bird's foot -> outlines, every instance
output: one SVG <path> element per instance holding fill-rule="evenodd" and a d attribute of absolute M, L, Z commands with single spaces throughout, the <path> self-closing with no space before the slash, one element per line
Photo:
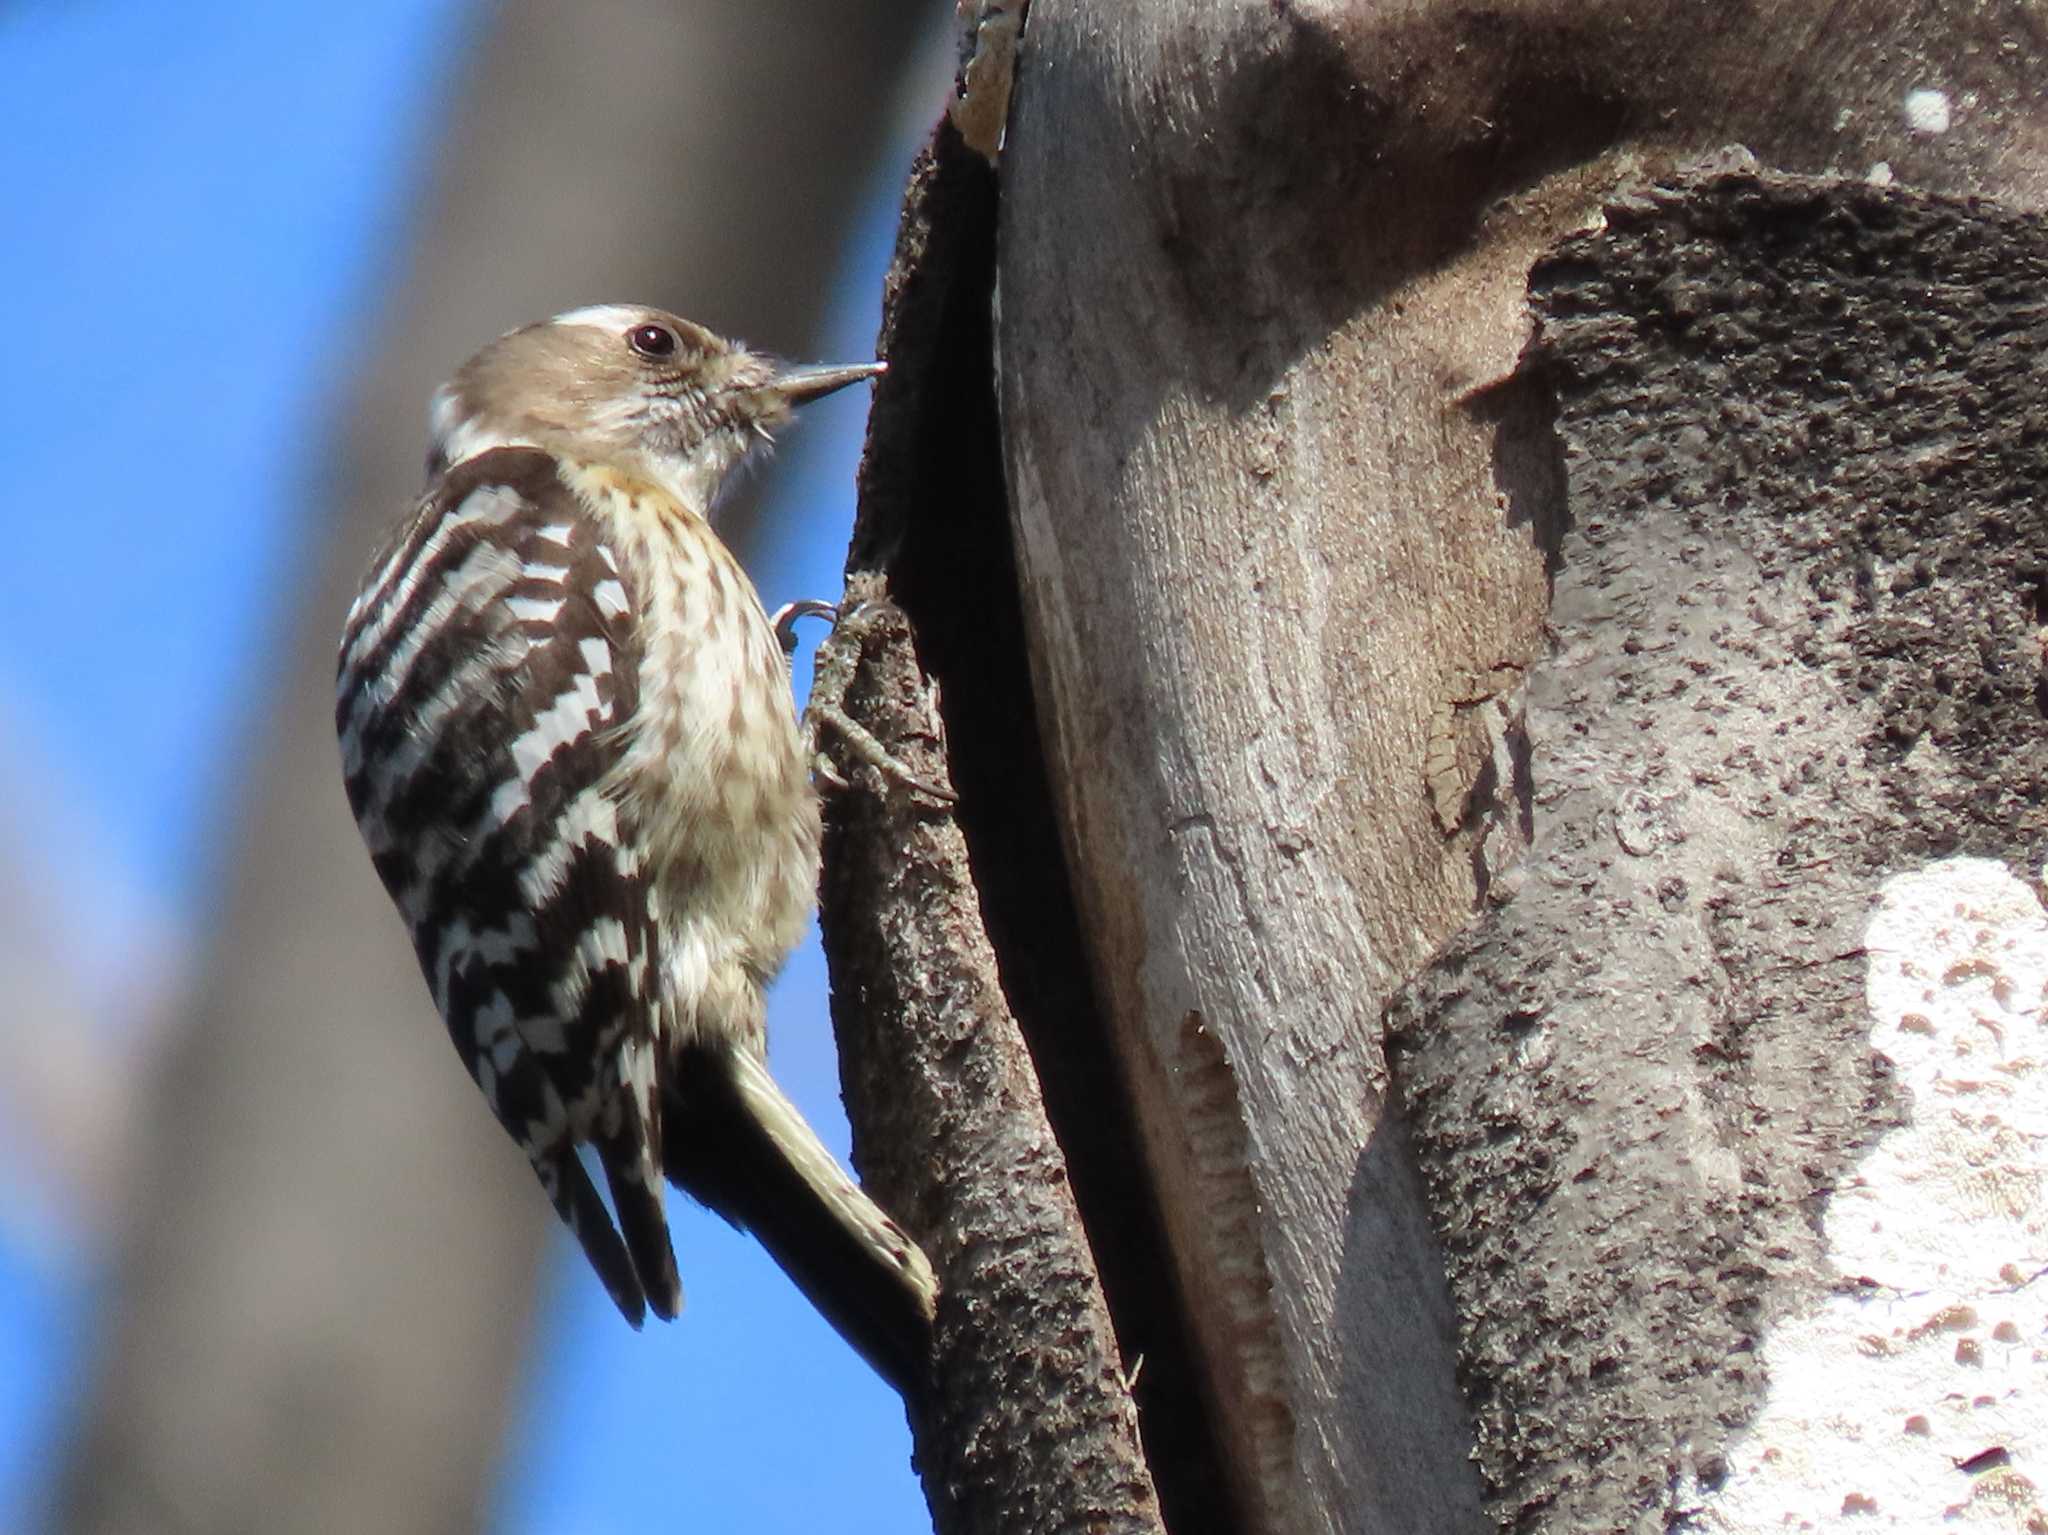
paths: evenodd
<path fill-rule="evenodd" d="M 829 725 L 838 735 L 853 756 L 877 770 L 886 779 L 945 805 L 958 802 L 956 791 L 923 778 L 890 751 L 880 740 L 834 703 L 814 702 L 805 710 L 804 725 L 807 745 L 820 777 L 837 788 L 848 788 L 848 782 L 820 747 L 819 727 Z"/>
<path fill-rule="evenodd" d="M 838 704 L 813 696 L 803 712 L 804 749 L 818 779 L 838 790 L 850 787 L 849 782 L 822 747 L 821 729 L 829 725 L 856 759 L 876 769 L 886 779 L 945 805 L 958 802 L 955 790 L 923 778 L 889 750 L 874 734 L 849 716 Z M 770 616 L 776 639 L 787 656 L 795 651 L 795 622 L 808 617 L 823 617 L 837 630 L 844 621 L 859 617 L 860 606 L 846 612 L 838 605 L 816 599 L 805 599 L 784 604 Z"/>

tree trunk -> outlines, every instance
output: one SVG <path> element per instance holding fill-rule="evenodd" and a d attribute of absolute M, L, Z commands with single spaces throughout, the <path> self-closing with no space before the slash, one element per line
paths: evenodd
<path fill-rule="evenodd" d="M 1662 1528 L 1686 1513 L 1719 1530 L 1878 1512 L 1902 1528 L 1932 1528 L 1975 1497 L 1971 1528 L 2009 1497 L 1958 1468 L 1991 1443 L 2048 1455 L 2038 1359 L 1983 1368 L 2000 1324 L 2038 1337 L 2044 1300 L 2005 1292 L 2043 1261 L 2039 1151 L 1995 1127 L 2042 1122 L 2048 1088 L 2023 1061 L 2041 1046 L 2041 907 L 2008 873 L 2017 903 L 1954 854 L 2009 860 L 2030 875 L 2048 851 L 2039 584 L 2048 563 L 2048 465 L 2048 401 L 2036 365 L 2048 340 L 2048 223 L 1913 193 L 1735 170 L 1609 205 L 1606 230 L 1570 239 L 1535 271 L 1541 367 L 1556 389 L 1568 513 L 1544 662 L 1531 671 L 1520 722 L 1537 841 L 1487 912 L 1440 953 L 1394 1011 L 1397 1077 L 1449 1250 L 1482 1466 L 1503 1521 L 1534 1529 Z M 1887 913 L 1937 899 L 1975 930 L 1950 960 L 1923 913 Z M 1885 1001 L 1885 974 L 1923 970 L 1908 1015 Z M 1988 1389 L 2003 1399 L 1975 1416 L 1941 1406 Z"/>
<path fill-rule="evenodd" d="M 1787 1406 L 1757 1356 L 1834 1288 L 1912 1286 L 1843 1267 L 1827 1197 L 1909 1124 L 1894 1035 L 1857 1003 L 1867 917 L 1883 881 L 1943 854 L 2038 859 L 2042 586 L 2039 225 L 1927 191 L 2044 200 L 2040 25 L 2027 9 L 1789 5 L 1743 14 L 1616 6 L 1115 5 L 1037 0 L 1023 40 L 998 182 L 945 126 L 906 207 L 851 586 L 907 616 L 852 626 L 830 692 L 961 799 L 947 812 L 856 771 L 882 804 L 837 803 L 826 917 L 862 1165 L 928 1237 L 945 1282 L 933 1403 L 912 1413 L 940 1530 L 1092 1528 L 1101 1492 L 1033 1444 L 1045 1406 L 1086 1407 L 1090 1452 L 1119 1467 L 1131 1522 L 1254 1532 L 1658 1528 L 1688 1515 L 1742 1529 L 1767 1502 L 1856 1514 L 1877 1483 L 1822 1433 L 1783 1484 L 1757 1479 Z M 2038 1335 L 2040 1303 L 1984 1301 L 2041 1269 L 2042 1196 L 2004 1144 L 1996 1261 L 1913 1324 L 1989 1340 Z M 1006 1122 L 1081 1222 L 1030 1215 L 1016 1163 L 984 1155 Z M 1932 1505 L 2032 1497 L 1973 1450 Z M 1115 1337 L 1151 1483 L 1135 1475 L 1100 1341 Z M 1735 139 L 1792 180 L 1725 153 L 1718 176 L 1647 188 Z M 2039 917 L 1972 885 L 1966 908 Z M 1007 1064 L 963 1076 L 965 1039 Z"/>

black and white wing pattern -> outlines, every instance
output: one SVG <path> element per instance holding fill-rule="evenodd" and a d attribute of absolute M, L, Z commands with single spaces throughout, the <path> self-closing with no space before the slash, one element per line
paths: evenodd
<path fill-rule="evenodd" d="M 638 1327 L 645 1305 L 673 1317 L 682 1299 L 663 1208 L 655 1022 L 660 953 L 643 853 L 629 813 L 609 791 L 637 703 L 640 650 L 629 578 L 548 453 L 499 447 L 446 471 L 372 567 L 343 632 L 336 714 L 348 797 L 379 874 L 409 928 L 426 980 L 456 1047 L 499 1119 L 527 1153 L 550 1197 L 628 1320 Z M 576 1152 L 589 1141 L 606 1171 L 623 1242 Z"/>

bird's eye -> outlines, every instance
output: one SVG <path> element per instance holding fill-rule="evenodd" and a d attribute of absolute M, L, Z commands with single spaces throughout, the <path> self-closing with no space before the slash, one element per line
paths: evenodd
<path fill-rule="evenodd" d="M 678 339 L 674 332 L 663 325 L 649 323 L 634 327 L 627 334 L 626 338 L 630 347 L 641 356 L 649 358 L 664 358 L 674 354 L 678 345 Z"/>

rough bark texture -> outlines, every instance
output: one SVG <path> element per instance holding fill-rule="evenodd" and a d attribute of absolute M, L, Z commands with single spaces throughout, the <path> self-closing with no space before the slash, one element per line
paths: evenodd
<path fill-rule="evenodd" d="M 1535 270 L 1540 373 L 1555 384 L 1569 527 L 1550 609 L 1554 651 L 1529 672 L 1518 798 L 1534 821 L 1535 850 L 1492 894 L 1499 908 L 1459 936 L 1394 1010 L 1397 1075 L 1449 1254 L 1483 1469 L 1498 1524 L 1523 1530 L 1661 1529 L 1717 1490 L 1767 1383 L 1758 1350 L 1774 1324 L 1840 1284 L 1876 1282 L 1830 1269 L 1818 1216 L 1863 1149 L 1902 1114 L 1865 1016 L 1863 926 L 1887 874 L 1960 851 L 2037 869 L 2048 848 L 2041 628 L 2048 557 L 2047 223 L 1855 184 L 1732 174 L 1610 205 L 1604 231 L 1572 239 Z"/>
<path fill-rule="evenodd" d="M 552 1220 L 529 1172 L 465 1079 L 345 808 L 332 729 L 333 651 L 348 598 L 378 537 L 419 489 L 427 396 L 470 349 L 511 325 L 593 299 L 644 298 L 796 352 L 819 316 L 838 241 L 884 124 L 874 91 L 903 57 L 920 9 L 889 0 L 851 6 L 625 3 L 572 7 L 520 0 L 500 6 L 463 90 L 414 259 L 337 439 L 339 467 L 322 487 L 330 544 L 313 559 L 278 670 L 274 715 L 259 726 L 218 937 L 157 1090 L 121 1265 L 109 1294 L 103 1358 L 84 1405 L 58 1520 L 73 1530 L 457 1531 L 476 1527 L 524 1362 L 536 1258 Z"/>
<path fill-rule="evenodd" d="M 1399 7 L 1035 0 L 1003 159 L 998 330 L 1005 463 L 1045 746 L 1101 1012 L 1134 1107 L 1214 1431 L 1247 1528 L 1260 1531 L 1471 1529 L 1484 1520 L 1465 1405 L 1454 1390 L 1452 1310 L 1415 1167 L 1387 1113 L 1381 1006 L 1482 903 L 1530 830 L 1506 786 L 1527 778 L 1514 699 L 1546 645 L 1547 580 L 1565 510 L 1542 384 L 1514 370 L 1529 335 L 1528 268 L 1618 184 L 1741 139 L 1767 162 L 2041 200 L 2040 22 L 2029 8 L 1796 4 L 1719 11 L 1580 3 Z"/>
<path fill-rule="evenodd" d="M 1019 1018 L 1027 1014 L 1084 1035 L 1093 1016 L 1049 821 L 1049 800 L 1035 753 L 1007 549 L 988 357 L 994 174 L 943 125 L 913 178 L 889 289 L 881 353 L 892 364 L 875 402 L 846 599 L 855 613 L 821 650 L 812 707 L 842 706 L 918 775 L 957 786 L 959 803 L 947 809 L 839 753 L 854 786 L 828 799 L 824 926 L 857 1162 L 870 1188 L 924 1240 L 943 1281 L 933 1391 L 909 1404 L 928 1499 L 942 1535 L 1065 1530 L 1159 1531 L 1158 1502 L 1138 1444 L 1136 1414 L 1061 1150 L 1045 1112 L 1059 1075 L 1043 1091 Z M 1036 866 L 985 906 L 969 851 Z M 1034 879 L 1042 898 L 1022 921 L 1014 903 Z M 904 609 L 927 618 L 915 647 Z M 954 729 L 971 745 L 945 751 Z"/>

